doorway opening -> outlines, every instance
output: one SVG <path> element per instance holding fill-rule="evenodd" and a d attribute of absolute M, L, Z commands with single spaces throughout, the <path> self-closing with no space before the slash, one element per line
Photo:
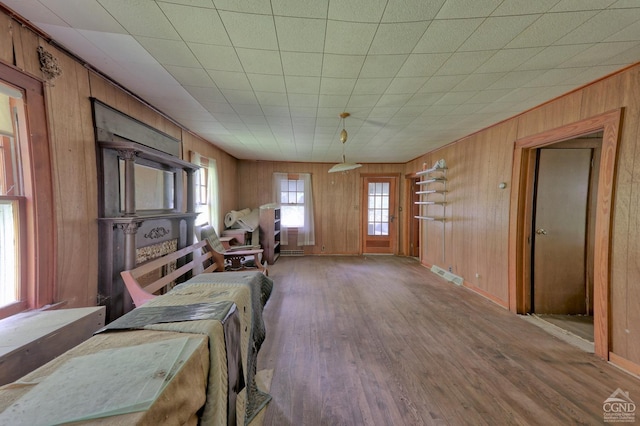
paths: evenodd
<path fill-rule="evenodd" d="M 534 256 L 532 243 L 539 228 L 534 228 L 534 199 L 538 154 L 538 150 L 558 143 L 572 140 L 599 132 L 602 132 L 599 165 L 597 169 L 597 189 L 592 192 L 593 202 L 592 208 L 593 268 L 591 274 L 593 278 L 593 296 L 588 296 L 593 307 L 593 337 L 595 354 L 604 359 L 609 360 L 609 324 L 610 252 L 614 181 L 617 149 L 623 109 L 619 109 L 517 140 L 515 144 L 512 180 L 509 244 L 509 309 L 518 314 L 531 313 L 532 297 L 531 287 Z"/>
<path fill-rule="evenodd" d="M 593 290 L 596 196 L 597 192 L 603 131 L 535 149 L 535 168 L 533 188 L 531 243 L 531 268 L 527 311 L 542 320 L 593 344 Z"/>
<path fill-rule="evenodd" d="M 397 242 L 396 238 L 397 234 L 397 196 L 396 196 L 398 176 L 363 174 L 363 181 L 362 220 L 361 218 L 363 239 L 362 254 L 396 254 Z"/>

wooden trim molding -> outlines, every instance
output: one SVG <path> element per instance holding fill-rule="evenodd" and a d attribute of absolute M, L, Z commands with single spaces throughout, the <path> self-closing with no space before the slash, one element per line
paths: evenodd
<path fill-rule="evenodd" d="M 54 301 L 56 272 L 54 243 L 56 229 L 54 225 L 55 212 L 52 183 L 52 163 L 50 149 L 43 83 L 36 79 L 11 66 L 0 62 L 0 79 L 23 90 L 26 113 L 26 128 L 21 130 L 24 141 L 28 141 L 28 155 L 30 156 L 31 170 L 23 170 L 23 173 L 31 173 L 31 182 L 25 181 L 26 188 L 27 232 L 27 277 L 30 308 L 39 308 Z"/>
<path fill-rule="evenodd" d="M 623 113 L 623 108 L 612 111 L 515 141 L 514 157 L 512 175 L 512 187 L 510 197 L 509 243 L 509 309 L 516 313 L 526 313 L 526 288 L 529 283 L 530 266 L 528 262 L 530 257 L 529 232 L 531 228 L 532 212 L 530 196 L 532 192 L 532 174 L 534 170 L 534 164 L 531 160 L 535 150 L 544 146 L 603 130 L 602 153 L 599 169 L 599 178 L 597 195 L 594 266 L 594 340 L 595 354 L 604 359 L 609 359 L 609 311 L 611 231 L 617 149 Z"/>

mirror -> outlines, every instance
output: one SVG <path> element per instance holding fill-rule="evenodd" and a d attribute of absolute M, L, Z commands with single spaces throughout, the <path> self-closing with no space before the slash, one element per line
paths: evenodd
<path fill-rule="evenodd" d="M 149 210 L 169 210 L 174 209 L 174 197 L 175 199 L 174 185 L 175 179 L 174 172 L 167 171 L 152 167 L 136 163 L 135 166 L 135 197 L 136 211 Z M 124 212 L 125 200 L 125 191 L 124 160 L 120 159 L 119 162 L 120 187 L 120 210 Z"/>

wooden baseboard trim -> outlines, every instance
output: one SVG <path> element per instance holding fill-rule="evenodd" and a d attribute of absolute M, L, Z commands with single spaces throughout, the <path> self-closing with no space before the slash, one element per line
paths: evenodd
<path fill-rule="evenodd" d="M 609 362 L 619 368 L 639 378 L 640 378 L 640 365 L 626 359 L 612 352 L 609 352 Z"/>
<path fill-rule="evenodd" d="M 463 286 L 468 289 L 493 302 L 506 309 L 509 309 L 509 305 L 508 301 L 503 300 L 489 293 L 470 283 L 465 280 Z"/>

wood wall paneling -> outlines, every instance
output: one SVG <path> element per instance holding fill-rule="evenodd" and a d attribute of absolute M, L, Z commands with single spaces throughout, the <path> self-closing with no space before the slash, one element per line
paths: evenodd
<path fill-rule="evenodd" d="M 95 148 L 91 106 L 89 100 L 90 93 L 89 80 L 86 68 L 73 59 L 49 46 L 48 50 L 56 59 L 63 72 L 61 76 L 46 85 L 48 114 L 51 132 L 52 165 L 56 177 L 53 182 L 56 208 L 57 252 L 61 254 L 57 258 L 56 280 L 58 284 L 56 300 L 65 301 L 72 307 L 91 306 L 97 302 L 97 283 L 98 255 L 97 238 L 87 238 L 97 235 L 97 210 L 98 202 Z"/>

